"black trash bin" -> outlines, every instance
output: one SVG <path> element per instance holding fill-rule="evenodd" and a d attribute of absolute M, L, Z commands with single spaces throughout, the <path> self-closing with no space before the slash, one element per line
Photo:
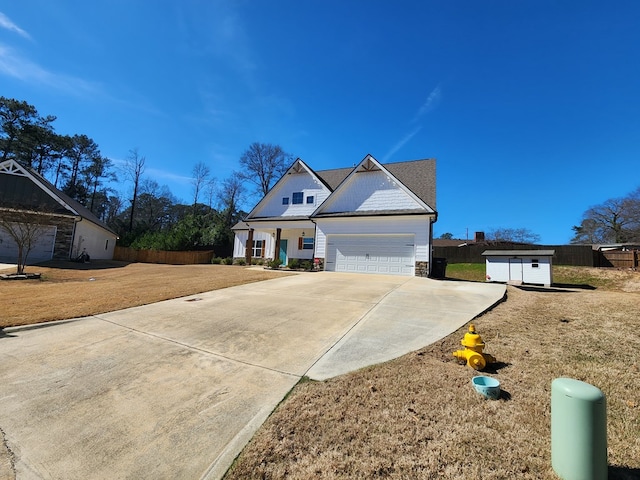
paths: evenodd
<path fill-rule="evenodd" d="M 432 260 L 431 277 L 433 278 L 442 279 L 446 278 L 446 268 L 447 262 L 446 258 L 433 258 Z"/>

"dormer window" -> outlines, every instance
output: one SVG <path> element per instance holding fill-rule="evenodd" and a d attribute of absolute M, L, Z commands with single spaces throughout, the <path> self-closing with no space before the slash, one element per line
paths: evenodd
<path fill-rule="evenodd" d="M 314 196 L 307 196 L 306 199 L 306 203 L 309 204 L 314 204 Z"/>
<path fill-rule="evenodd" d="M 302 204 L 303 202 L 304 195 L 303 192 L 294 192 L 292 196 L 292 204 Z"/>
<path fill-rule="evenodd" d="M 287 197 L 283 197 L 282 200 L 282 205 L 288 205 L 289 203 L 289 198 Z"/>

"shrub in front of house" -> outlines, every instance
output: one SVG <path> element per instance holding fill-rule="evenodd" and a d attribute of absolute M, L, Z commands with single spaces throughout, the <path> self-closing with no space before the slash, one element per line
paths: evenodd
<path fill-rule="evenodd" d="M 296 269 L 300 268 L 300 260 L 295 258 L 289 260 L 287 266 L 290 269 Z"/>
<path fill-rule="evenodd" d="M 268 269 L 269 268 L 274 269 L 278 269 L 282 263 L 282 259 L 281 261 L 278 257 L 277 259 L 271 260 L 267 262 Z"/>
<path fill-rule="evenodd" d="M 241 258 L 237 258 L 234 263 L 237 265 L 244 266 L 246 265 L 246 260 Z"/>
<path fill-rule="evenodd" d="M 309 260 L 305 260 L 300 263 L 300 268 L 301 268 L 306 271 L 312 271 L 313 269 L 313 262 Z"/>
<path fill-rule="evenodd" d="M 218 265 L 222 263 L 222 258 L 220 257 L 213 257 L 211 261 L 212 264 L 218 264 Z"/>
<path fill-rule="evenodd" d="M 233 258 L 231 257 L 227 257 L 223 259 L 222 262 L 225 265 L 233 265 Z"/>

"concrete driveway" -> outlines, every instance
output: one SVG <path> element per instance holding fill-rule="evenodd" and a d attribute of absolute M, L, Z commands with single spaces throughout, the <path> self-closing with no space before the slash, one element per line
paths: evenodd
<path fill-rule="evenodd" d="M 76 320 L 6 330 L 0 341 L 0 432 L 10 453 L 10 467 L 18 479 L 220 478 L 265 419 L 303 375 L 321 380 L 405 354 L 440 339 L 504 298 L 505 285 L 441 281 L 411 277 L 322 273 L 290 276 Z"/>

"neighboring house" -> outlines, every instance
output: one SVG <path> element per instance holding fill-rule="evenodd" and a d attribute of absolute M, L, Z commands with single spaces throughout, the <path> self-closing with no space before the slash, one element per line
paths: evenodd
<path fill-rule="evenodd" d="M 296 160 L 284 175 L 243 220 L 233 227 L 235 233 L 234 258 L 245 258 L 248 262 L 253 258 L 273 259 L 278 258 L 286 265 L 291 259 L 312 260 L 317 268 L 329 271 L 428 276 L 431 264 L 432 224 L 438 219 L 435 207 L 435 159 L 383 164 L 368 154 L 356 167 L 315 172 L 300 159 Z"/>
<path fill-rule="evenodd" d="M 0 162 L 0 216 L 4 219 L 18 223 L 26 220 L 32 224 L 39 225 L 41 232 L 27 259 L 29 264 L 54 259 L 74 259 L 84 251 L 93 259 L 112 259 L 117 235 L 86 208 L 60 191 L 45 179 L 33 171 L 22 166 L 13 160 Z M 0 261 L 15 263 L 17 257 L 17 245 L 11 236 L 0 228 Z"/>
<path fill-rule="evenodd" d="M 464 247 L 477 244 L 486 243 L 485 236 L 484 232 L 480 231 L 475 233 L 473 239 L 449 239 L 437 238 L 433 240 L 433 247 Z"/>

